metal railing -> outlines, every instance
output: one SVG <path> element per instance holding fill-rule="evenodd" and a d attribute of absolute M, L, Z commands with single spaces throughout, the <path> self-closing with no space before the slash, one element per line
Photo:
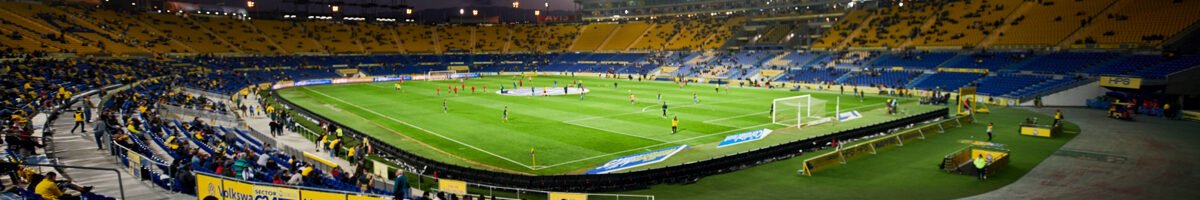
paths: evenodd
<path fill-rule="evenodd" d="M 121 176 L 120 170 L 109 168 L 84 167 L 80 166 L 56 165 L 39 164 L 21 163 L 15 163 L 4 161 L 0 162 L 1 163 L 14 164 L 30 166 L 40 166 L 58 168 L 69 168 L 89 170 L 93 170 L 112 171 L 117 174 L 118 184 L 121 199 L 126 199 L 124 190 L 123 185 L 123 180 Z"/>
<path fill-rule="evenodd" d="M 236 115 L 224 114 L 219 113 L 215 112 L 204 111 L 184 108 L 172 105 L 160 104 L 159 103 L 158 107 L 160 111 L 177 114 L 198 117 L 206 119 L 223 121 L 227 122 L 238 123 L 239 119 Z M 226 111 L 231 113 L 234 111 Z"/>

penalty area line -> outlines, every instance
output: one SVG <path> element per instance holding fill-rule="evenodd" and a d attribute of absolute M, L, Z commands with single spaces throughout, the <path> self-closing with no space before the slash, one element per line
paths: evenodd
<path fill-rule="evenodd" d="M 363 110 L 371 113 L 388 119 L 425 132 L 454 142 L 488 154 L 493 156 L 533 170 L 537 170 L 532 167 L 505 157 L 500 156 L 496 154 L 482 149 L 466 143 L 453 139 L 431 131 L 397 119 L 379 113 L 369 109 L 364 108 L 355 104 L 351 103 L 336 97 L 331 96 L 322 92 L 317 91 L 306 88 L 300 87 L 304 89 L 341 102 L 346 104 Z"/>

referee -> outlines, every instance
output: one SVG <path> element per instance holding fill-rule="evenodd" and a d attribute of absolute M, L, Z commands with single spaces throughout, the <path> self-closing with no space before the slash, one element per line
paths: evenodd
<path fill-rule="evenodd" d="M 662 117 L 664 117 L 665 119 L 667 113 L 668 107 L 665 101 L 663 101 L 662 108 Z"/>

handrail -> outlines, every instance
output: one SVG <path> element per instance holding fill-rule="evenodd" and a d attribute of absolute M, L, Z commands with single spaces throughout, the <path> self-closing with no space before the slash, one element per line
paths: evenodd
<path fill-rule="evenodd" d="M 92 170 L 99 170 L 112 171 L 117 174 L 118 182 L 118 186 L 120 191 L 121 199 L 126 199 L 125 194 L 123 187 L 123 179 L 121 176 L 120 170 L 109 168 L 84 167 L 80 166 L 55 165 L 45 164 L 18 163 L 9 162 L 5 161 L 0 161 L 0 163 L 15 164 L 19 165 L 38 166 L 42 166 L 58 168 L 70 168 Z"/>

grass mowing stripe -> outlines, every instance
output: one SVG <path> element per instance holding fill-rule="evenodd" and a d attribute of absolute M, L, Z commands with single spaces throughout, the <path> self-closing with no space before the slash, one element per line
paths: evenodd
<path fill-rule="evenodd" d="M 327 97 L 347 104 L 388 119 L 411 127 L 443 138 L 460 144 L 474 149 L 511 162 L 518 165 L 523 166 L 530 169 L 534 169 L 534 168 L 519 162 L 514 161 L 510 159 L 479 148 L 471 145 L 442 135 L 408 123 L 379 113 L 369 109 L 364 108 L 336 97 L 330 96 L 324 93 L 306 88 L 302 88 Z"/>

